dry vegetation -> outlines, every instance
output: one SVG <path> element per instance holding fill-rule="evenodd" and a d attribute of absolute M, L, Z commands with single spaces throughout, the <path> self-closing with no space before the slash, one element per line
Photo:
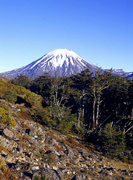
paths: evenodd
<path fill-rule="evenodd" d="M 16 176 L 17 175 L 15 175 L 10 171 L 11 170 L 7 168 L 5 162 L 2 160 L 0 160 L 0 179 L 3 180 L 18 180 Z M 1 148 L 1 147 L 0 146 L 0 148 Z"/>

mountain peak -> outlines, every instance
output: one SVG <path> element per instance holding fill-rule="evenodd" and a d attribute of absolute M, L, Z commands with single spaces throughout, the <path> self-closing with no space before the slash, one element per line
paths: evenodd
<path fill-rule="evenodd" d="M 40 60 L 41 61 L 37 61 L 40 63 L 42 61 L 44 67 L 47 62 L 53 69 L 57 69 L 59 67 L 65 66 L 65 68 L 71 65 L 76 66 L 76 63 L 81 64 L 83 65 L 81 66 L 86 66 L 83 61 L 86 61 L 74 52 L 70 50 L 64 49 L 57 49 L 43 56 Z M 87 60 L 86 63 L 88 63 Z"/>
<path fill-rule="evenodd" d="M 76 53 L 71 50 L 65 49 L 57 49 L 47 54 L 48 56 L 52 55 L 57 56 L 61 55 L 65 57 L 68 56 L 79 57 Z"/>
<path fill-rule="evenodd" d="M 89 68 L 92 73 L 96 73 L 94 72 L 99 69 L 98 67 L 90 63 L 77 54 L 71 50 L 65 49 L 57 49 L 55 50 L 50 52 L 46 54 L 40 58 L 32 62 L 26 66 L 22 67 L 18 69 L 14 69 L 14 70 L 2 73 L 0 73 L 0 76 L 3 76 L 9 78 L 14 78 L 20 75 L 21 74 L 25 75 L 30 78 L 34 79 L 39 77 L 40 76 L 44 75 L 45 72 L 52 76 L 70 76 L 82 72 L 86 67 Z M 118 75 L 132 79 L 133 79 L 133 72 L 131 73 L 126 73 L 122 70 L 113 70 L 113 74 L 116 75 Z"/>
<path fill-rule="evenodd" d="M 13 78 L 21 74 L 22 74 L 34 79 L 44 74 L 45 72 L 50 74 L 52 76 L 70 76 L 73 74 L 77 74 L 84 70 L 87 66 L 92 71 L 90 72 L 95 72 L 95 71 L 97 67 L 93 65 L 88 62 L 71 50 L 65 49 L 57 49 L 55 50 L 50 52 L 38 59 L 39 60 L 34 61 L 26 66 L 25 66 L 21 68 L 10 71 L 3 73 L 0 74 L 2 76 L 8 77 L 9 78 Z"/>

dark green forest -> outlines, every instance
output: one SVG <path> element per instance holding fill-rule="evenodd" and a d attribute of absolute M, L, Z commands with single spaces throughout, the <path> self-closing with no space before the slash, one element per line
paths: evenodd
<path fill-rule="evenodd" d="M 9 82 L 18 86 L 22 86 L 43 97 L 43 101 L 42 105 L 35 114 L 34 119 L 40 123 L 44 125 L 48 126 L 61 132 L 67 134 L 75 134 L 79 135 L 85 139 L 89 143 L 93 143 L 96 148 L 104 153 L 108 153 L 112 155 L 116 156 L 120 158 L 125 157 L 129 160 L 133 160 L 133 81 L 119 76 L 113 76 L 111 71 L 102 73 L 100 71 L 96 71 L 95 74 L 91 73 L 88 68 L 82 72 L 76 75 L 73 75 L 69 77 L 52 77 L 47 73 L 33 80 L 28 78 L 24 75 L 20 75 Z"/>

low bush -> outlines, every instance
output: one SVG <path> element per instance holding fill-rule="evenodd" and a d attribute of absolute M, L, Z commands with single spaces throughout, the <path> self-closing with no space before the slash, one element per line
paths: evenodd
<path fill-rule="evenodd" d="M 0 107 L 4 109 L 8 112 L 10 112 L 10 108 L 3 99 L 2 101 L 1 99 L 0 103 Z"/>
<path fill-rule="evenodd" d="M 108 123 L 102 130 L 100 134 L 100 142 L 103 152 L 111 154 L 115 156 L 117 156 L 122 155 L 120 154 L 124 152 L 126 146 L 125 141 L 125 137 L 122 131 L 117 128 L 119 127 L 112 127 L 111 123 Z"/>
<path fill-rule="evenodd" d="M 17 101 L 17 94 L 13 91 L 9 89 L 7 89 L 4 93 L 4 94 L 3 98 L 8 101 L 13 103 Z"/>
<path fill-rule="evenodd" d="M 8 112 L 4 109 L 0 107 L 0 119 L 3 123 L 7 124 L 11 124 L 13 128 L 14 127 L 15 128 L 16 127 L 16 123 L 15 119 L 11 116 L 10 116 L 9 112 Z"/>
<path fill-rule="evenodd" d="M 32 179 L 35 180 L 49 180 L 48 176 L 46 175 L 37 175 Z"/>

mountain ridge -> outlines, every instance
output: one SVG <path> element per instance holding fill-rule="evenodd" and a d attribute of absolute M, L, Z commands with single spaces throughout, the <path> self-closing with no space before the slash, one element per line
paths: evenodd
<path fill-rule="evenodd" d="M 91 72 L 95 73 L 95 71 L 100 69 L 100 70 L 102 69 L 90 63 L 74 52 L 70 50 L 64 49 L 57 49 L 55 50 L 50 52 L 46 54 L 40 58 L 34 61 L 27 65 L 20 68 L 5 72 L 1 73 L 0 72 L 0 76 L 3 76 L 11 79 L 16 77 L 21 74 L 25 75 L 30 78 L 34 79 L 44 74 L 45 72 L 55 77 L 58 76 L 70 76 L 73 74 L 77 74 L 81 72 L 86 68 L 89 68 Z M 125 72 L 121 69 L 113 69 L 112 72 L 115 75 L 117 75 L 128 78 L 132 80 L 133 80 L 133 72 Z"/>
<path fill-rule="evenodd" d="M 3 72 L 5 73 L 0 73 L 1 76 L 4 76 L 9 78 L 13 78 L 21 74 L 25 75 L 33 79 L 38 77 L 44 74 L 45 72 L 50 74 L 52 76 L 71 76 L 72 74 L 76 74 L 82 71 L 88 66 L 92 72 L 95 72 L 95 70 L 97 67 L 93 65 L 78 55 L 74 52 L 70 50 L 64 49 L 58 49 L 46 54 L 40 58 L 32 62 L 26 66 L 11 71 Z"/>

